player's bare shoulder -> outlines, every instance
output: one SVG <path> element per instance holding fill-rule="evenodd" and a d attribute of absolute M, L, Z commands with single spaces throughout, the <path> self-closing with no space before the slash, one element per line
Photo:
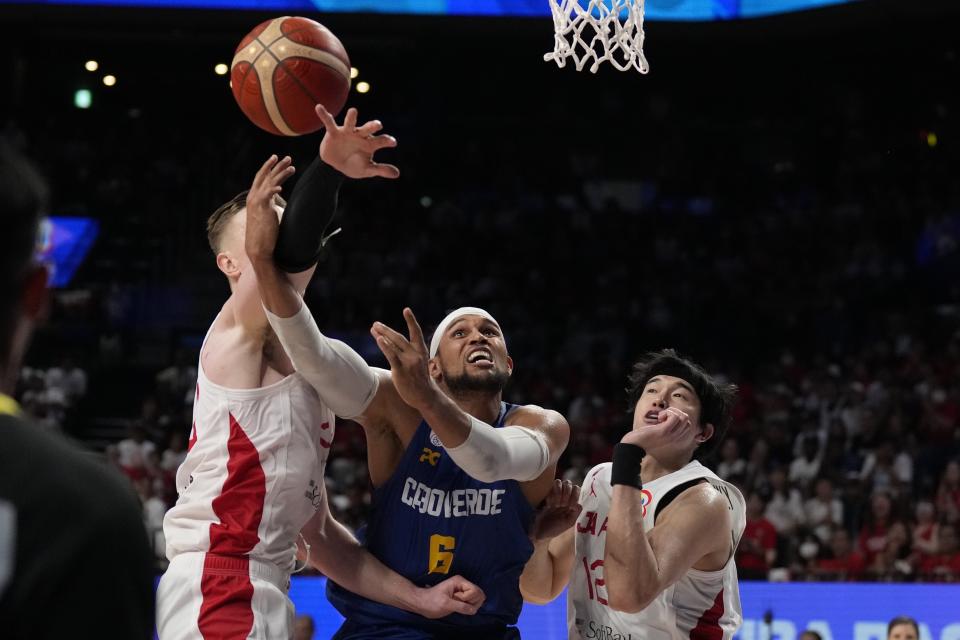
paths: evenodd
<path fill-rule="evenodd" d="M 557 430 L 564 431 L 569 435 L 569 426 L 565 418 L 557 411 L 530 404 L 531 405 L 519 405 L 511 409 L 505 417 L 505 423 L 518 426 L 523 426 L 540 430 L 546 433 Z"/>

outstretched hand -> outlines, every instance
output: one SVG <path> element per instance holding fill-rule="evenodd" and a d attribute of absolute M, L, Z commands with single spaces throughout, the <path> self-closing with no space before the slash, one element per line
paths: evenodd
<path fill-rule="evenodd" d="M 279 227 L 279 219 L 277 211 L 274 207 L 275 197 L 281 192 L 283 183 L 296 172 L 289 155 L 280 160 L 276 155 L 271 155 L 256 174 L 246 198 L 246 216 L 245 249 L 249 259 L 271 258 L 276 244 Z"/>
<path fill-rule="evenodd" d="M 403 314 L 408 326 L 409 339 L 381 322 L 375 322 L 371 328 L 371 333 L 390 365 L 393 383 L 404 402 L 416 409 L 429 405 L 439 392 L 439 388 L 430 376 L 428 369 L 429 356 L 422 331 L 411 309 L 405 307 Z"/>
<path fill-rule="evenodd" d="M 433 619 L 443 617 L 452 613 L 459 613 L 465 615 L 475 615 L 485 600 L 485 595 L 481 588 L 460 576 L 453 576 L 430 588 L 424 589 L 421 596 L 419 613 L 425 617 Z"/>
<path fill-rule="evenodd" d="M 342 126 L 338 125 L 333 117 L 322 105 L 318 104 L 315 111 L 326 129 L 319 151 L 320 157 L 324 162 L 350 178 L 360 178 L 381 177 L 393 179 L 399 177 L 399 168 L 390 164 L 381 164 L 374 161 L 373 156 L 379 149 L 396 147 L 397 143 L 396 139 L 389 135 L 374 135 L 382 129 L 382 123 L 378 120 L 373 120 L 357 127 L 358 113 L 356 107 L 348 109 Z"/>
<path fill-rule="evenodd" d="M 559 535 L 574 525 L 582 511 L 582 507 L 579 503 L 580 487 L 567 480 L 556 479 L 550 492 L 537 512 L 528 536 L 534 541 L 550 539 Z"/>

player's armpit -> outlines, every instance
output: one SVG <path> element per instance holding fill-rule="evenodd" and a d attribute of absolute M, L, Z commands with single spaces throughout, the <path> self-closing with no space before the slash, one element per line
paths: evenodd
<path fill-rule="evenodd" d="M 685 491 L 659 517 L 655 526 L 648 532 L 643 531 L 639 494 L 636 490 L 622 485 L 615 486 L 609 516 L 604 561 L 604 576 L 607 585 L 609 606 L 613 609 L 630 613 L 641 611 L 666 588 L 673 584 L 692 568 L 717 571 L 724 565 L 731 551 L 730 520 L 727 501 L 707 484 L 703 483 Z"/>

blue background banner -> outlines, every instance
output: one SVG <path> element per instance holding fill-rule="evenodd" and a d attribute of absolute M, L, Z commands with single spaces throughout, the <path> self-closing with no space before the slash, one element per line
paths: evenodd
<path fill-rule="evenodd" d="M 11 4 L 111 5 L 176 8 L 248 9 L 253 10 L 294 12 L 330 12 L 453 15 L 514 16 L 546 16 L 550 14 L 548 0 L 14 0 Z M 757 17 L 845 3 L 853 0 L 646 0 L 645 15 L 647 20 L 705 21 Z"/>
<path fill-rule="evenodd" d="M 960 585 L 857 584 L 817 583 L 772 583 L 746 582 L 740 584 L 745 623 L 736 637 L 740 640 L 796 640 L 805 628 L 819 631 L 825 640 L 886 640 L 886 621 L 898 615 L 909 615 L 921 621 L 921 640 L 960 640 Z M 295 577 L 290 591 L 298 613 L 311 614 L 317 625 L 316 639 L 329 639 L 343 619 L 328 603 L 324 594 L 325 582 L 323 578 Z M 525 640 L 566 640 L 565 594 L 546 606 L 524 604 L 519 625 Z M 771 625 L 764 623 L 764 613 L 772 612 Z"/>

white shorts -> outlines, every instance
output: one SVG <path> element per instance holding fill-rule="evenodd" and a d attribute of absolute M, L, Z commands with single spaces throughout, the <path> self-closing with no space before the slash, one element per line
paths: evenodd
<path fill-rule="evenodd" d="M 157 629 L 160 640 L 274 640 L 292 637 L 294 609 L 288 595 L 289 575 L 272 564 L 244 557 L 199 553 L 184 553 L 176 556 L 161 579 L 157 590 Z"/>

